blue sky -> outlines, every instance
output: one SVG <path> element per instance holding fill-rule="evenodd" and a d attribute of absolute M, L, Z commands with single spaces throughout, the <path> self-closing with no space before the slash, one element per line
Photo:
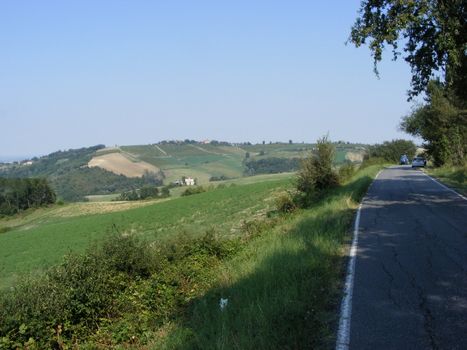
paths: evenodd
<path fill-rule="evenodd" d="M 140 1 L 97 0 L 44 1 L 2 0 L 0 7 L 0 155 L 39 155 L 58 150 L 104 143 L 108 145 L 144 144 L 166 139 L 214 139 L 230 141 L 313 141 L 329 131 L 331 139 L 373 143 L 407 136 L 396 130 L 400 117 L 408 113 L 411 105 L 406 100 L 411 71 L 403 59 L 393 63 L 389 54 L 380 66 L 381 79 L 375 77 L 368 49 L 345 44 L 359 7 L 360 0 L 320 1 Z"/>

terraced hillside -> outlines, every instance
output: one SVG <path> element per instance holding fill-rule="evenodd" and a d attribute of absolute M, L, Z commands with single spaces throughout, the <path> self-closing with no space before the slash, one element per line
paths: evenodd
<path fill-rule="evenodd" d="M 179 179 L 183 176 L 197 178 L 199 183 L 207 183 L 212 176 L 224 176 L 230 178 L 235 178 L 243 176 L 243 167 L 242 162 L 246 153 L 241 149 L 234 146 L 225 146 L 206 144 L 197 144 L 181 143 L 179 144 L 164 144 L 132 146 L 122 146 L 121 150 L 137 159 L 151 164 L 159 168 L 164 172 L 166 181 L 169 182 Z"/>
<path fill-rule="evenodd" d="M 170 142 L 163 142 L 158 144 L 125 146 L 117 148 L 100 150 L 98 154 L 102 152 L 111 153 L 119 153 L 135 162 L 144 162 L 161 169 L 165 176 L 166 183 L 180 179 L 184 176 L 196 178 L 199 184 L 206 184 L 212 177 L 237 178 L 245 175 L 245 162 L 274 158 L 279 160 L 288 159 L 294 159 L 298 160 L 306 156 L 309 152 L 313 152 L 314 144 L 297 144 L 291 143 L 251 144 L 231 145 L 222 143 L 210 143 Z M 340 164 L 346 161 L 361 162 L 365 149 L 363 145 L 336 143 L 336 164 Z M 295 169 L 286 169 L 290 171 Z"/>

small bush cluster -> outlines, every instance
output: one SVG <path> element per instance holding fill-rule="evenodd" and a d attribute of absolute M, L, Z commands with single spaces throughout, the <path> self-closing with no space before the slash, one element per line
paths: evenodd
<path fill-rule="evenodd" d="M 47 271 L 43 276 L 26 278 L 13 289 L 0 293 L 0 348 L 10 349 L 23 348 L 49 348 L 60 349 L 83 345 L 87 342 L 112 346 L 118 343 L 148 342 L 150 332 L 182 311 L 185 306 L 212 283 L 212 274 L 215 266 L 238 249 L 238 242 L 220 240 L 212 230 L 198 239 L 179 238 L 172 242 L 155 246 L 135 235 L 112 235 L 101 244 L 81 254 L 69 254 L 62 264 Z"/>
<path fill-rule="evenodd" d="M 151 186 L 144 186 L 138 190 L 134 190 L 126 192 L 121 193 L 121 195 L 115 199 L 118 201 L 129 201 L 142 200 L 154 198 L 165 198 L 170 196 L 170 190 L 168 186 L 163 187 L 160 191 L 157 187 Z"/>
<path fill-rule="evenodd" d="M 198 186 L 194 187 L 190 187 L 188 188 L 183 192 L 182 192 L 181 196 L 187 196 L 202 193 L 208 191 L 202 186 Z"/>
<path fill-rule="evenodd" d="M 351 163 L 346 163 L 340 167 L 338 172 L 339 180 L 342 183 L 350 179 L 356 172 L 356 167 Z"/>
<path fill-rule="evenodd" d="M 219 175 L 221 176 L 211 176 L 209 179 L 210 182 L 220 181 L 229 180 L 230 178 L 224 175 Z"/>
<path fill-rule="evenodd" d="M 290 213 L 296 210 L 297 208 L 297 204 L 295 199 L 290 193 L 286 192 L 281 194 L 277 197 L 275 202 L 277 211 L 281 213 Z"/>
<path fill-rule="evenodd" d="M 317 149 L 316 154 L 313 154 L 303 160 L 300 168 L 298 172 L 297 183 L 297 189 L 301 194 L 300 202 L 302 206 L 306 206 L 310 204 L 312 199 L 321 197 L 328 189 L 335 187 L 339 184 L 339 177 L 337 173 L 333 168 L 332 163 L 334 159 L 335 151 L 334 147 L 326 136 L 317 141 Z"/>

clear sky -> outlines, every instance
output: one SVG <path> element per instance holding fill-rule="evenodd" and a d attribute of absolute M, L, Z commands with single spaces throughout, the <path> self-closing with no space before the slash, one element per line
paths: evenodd
<path fill-rule="evenodd" d="M 361 0 L 311 1 L 282 0 L 191 1 L 91 0 L 47 1 L 1 0 L 0 5 L 0 155 L 42 155 L 53 151 L 103 143 L 107 145 L 147 144 L 166 139 L 213 139 L 231 141 L 313 141 L 329 131 L 331 139 L 372 143 L 408 136 L 396 131 L 400 117 L 408 113 L 411 105 L 406 100 L 411 71 L 403 59 L 393 63 L 389 54 L 380 66 L 381 79 L 375 77 L 368 49 L 345 44 Z"/>

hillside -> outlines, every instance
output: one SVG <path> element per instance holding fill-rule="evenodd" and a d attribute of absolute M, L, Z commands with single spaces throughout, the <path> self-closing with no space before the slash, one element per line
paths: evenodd
<path fill-rule="evenodd" d="M 27 162 L 7 164 L 0 165 L 0 176 L 12 178 L 39 177 L 47 178 L 61 200 L 71 201 L 84 200 L 86 195 L 103 195 L 122 192 L 134 188 L 138 188 L 146 184 L 155 185 L 162 185 L 161 173 L 152 173 L 145 176 L 132 178 L 109 171 L 99 167 L 88 167 L 88 164 L 95 155 L 105 147 L 104 145 L 98 145 L 96 146 L 55 152 L 39 158 L 34 158 Z"/>
<path fill-rule="evenodd" d="M 148 185 L 160 186 L 169 184 L 184 177 L 196 178 L 198 184 L 207 184 L 211 181 L 240 178 L 253 175 L 295 171 L 298 167 L 301 159 L 308 153 L 313 151 L 314 144 L 297 143 L 232 144 L 225 142 L 212 141 L 208 143 L 186 140 L 184 141 L 163 141 L 156 144 L 113 147 L 97 146 L 72 150 L 56 152 L 40 158 L 34 158 L 28 162 L 0 165 L 0 176 L 9 177 L 46 177 L 56 191 L 59 197 L 67 201 L 77 201 L 97 195 L 111 195 Z M 345 162 L 361 163 L 365 149 L 364 145 L 339 143 L 335 143 L 336 151 L 335 165 L 339 165 Z"/>
<path fill-rule="evenodd" d="M 109 152 L 120 152 L 134 160 L 149 163 L 162 170 L 165 176 L 165 183 L 174 181 L 184 176 L 189 176 L 197 179 L 199 184 L 205 184 L 212 178 L 237 178 L 246 175 L 253 175 L 265 173 L 275 173 L 287 171 L 293 171 L 297 169 L 299 161 L 315 148 L 313 144 L 276 143 L 254 144 L 247 143 L 241 144 L 232 144 L 224 142 L 211 141 L 211 143 L 201 143 L 189 140 L 182 142 L 161 142 L 157 144 L 145 145 L 123 146 L 117 149 L 109 150 Z M 362 161 L 365 145 L 340 143 L 335 143 L 336 149 L 336 166 L 347 161 L 358 163 Z M 248 163 L 252 163 L 265 160 L 266 159 L 273 159 L 277 162 L 268 169 L 257 167 L 261 170 L 252 174 L 249 170 Z"/>

